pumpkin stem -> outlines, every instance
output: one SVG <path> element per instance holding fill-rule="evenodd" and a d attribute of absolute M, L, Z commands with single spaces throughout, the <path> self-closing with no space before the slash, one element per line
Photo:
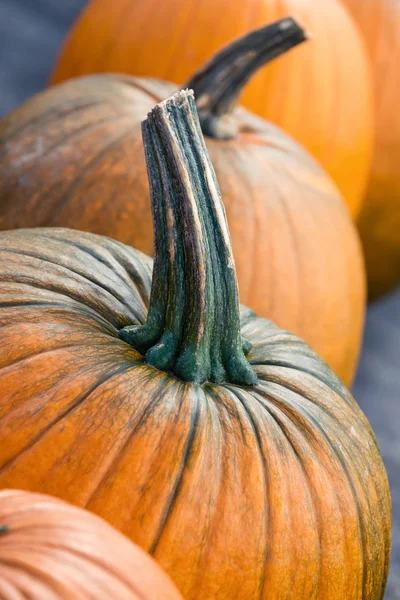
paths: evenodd
<path fill-rule="evenodd" d="M 120 331 L 120 337 L 144 355 L 147 363 L 162 370 L 170 372 L 185 381 L 201 383 L 208 381 L 217 383 L 230 382 L 242 385 L 255 385 L 258 379 L 245 356 L 252 346 L 240 336 L 240 326 L 238 290 L 233 256 L 225 212 L 215 174 L 209 158 L 199 124 L 193 91 L 185 90 L 158 104 L 150 113 L 142 125 L 142 131 L 150 186 L 155 240 L 155 258 L 150 302 L 147 320 L 143 326 L 127 326 Z"/>
<path fill-rule="evenodd" d="M 0 536 L 1 536 L 5 534 L 9 531 L 9 527 L 5 525 L 0 525 Z"/>
<path fill-rule="evenodd" d="M 203 133 L 208 136 L 219 139 L 231 139 L 237 137 L 237 126 L 235 120 L 232 116 L 232 112 L 244 87 L 249 80 L 261 66 L 306 40 L 308 36 L 301 26 L 292 18 L 286 18 L 254 31 L 236 40 L 217 53 L 191 77 L 185 86 L 194 90 L 199 117 Z"/>

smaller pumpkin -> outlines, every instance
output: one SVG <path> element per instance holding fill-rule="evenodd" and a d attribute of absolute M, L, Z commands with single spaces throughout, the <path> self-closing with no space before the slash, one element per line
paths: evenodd
<path fill-rule="evenodd" d="M 51 496 L 17 490 L 2 490 L 0 496 L 0 600 L 18 600 L 24 598 L 32 600 L 131 600 L 183 600 L 169 578 L 150 556 L 99 517 Z"/>

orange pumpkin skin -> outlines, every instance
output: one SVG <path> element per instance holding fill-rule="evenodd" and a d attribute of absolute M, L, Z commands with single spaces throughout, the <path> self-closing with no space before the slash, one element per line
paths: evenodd
<path fill-rule="evenodd" d="M 141 355 L 117 336 L 121 326 L 145 322 L 151 283 L 151 259 L 111 239 L 71 230 L 35 229 L 0 233 L 0 319 L 2 338 L 0 352 L 0 487 L 15 487 L 53 494 L 99 514 L 154 556 L 171 577 L 187 600 L 249 598 L 274 600 L 283 597 L 305 600 L 375 600 L 383 598 L 390 547 L 390 497 L 386 476 L 374 436 L 362 412 L 342 383 L 304 342 L 242 307 L 242 334 L 254 345 L 248 357 L 260 381 L 256 387 L 185 383 L 144 363 Z"/>
<path fill-rule="evenodd" d="M 0 490 L 0 596 L 2 600 L 14 600 L 28 597 L 32 600 L 106 600 L 112 598 L 116 600 L 178 600 L 182 598 L 170 580 L 147 554 L 97 516 L 50 496 L 17 490 Z"/>
<path fill-rule="evenodd" d="M 233 39 L 253 29 L 291 14 L 310 32 L 312 38 L 310 42 L 260 71 L 247 86 L 242 98 L 244 106 L 281 127 L 311 152 L 338 185 L 354 218 L 359 214 L 367 182 L 372 157 L 373 131 L 372 87 L 368 61 L 362 41 L 346 10 L 335 0 L 234 0 L 167 0 L 159 1 L 115 0 L 111 6 L 109 0 L 91 0 L 70 33 L 52 76 L 51 83 L 57 83 L 72 77 L 102 72 L 121 72 L 139 76 L 151 76 L 183 84 L 211 55 Z"/>
<path fill-rule="evenodd" d="M 315 162 L 294 142 L 272 125 L 242 109 L 236 109 L 235 116 L 239 123 L 239 138 L 232 140 L 216 140 L 206 137 L 207 146 L 221 187 L 233 244 L 242 301 L 263 316 L 302 337 L 325 359 L 347 385 L 352 381 L 358 359 L 364 322 L 365 298 L 365 274 L 357 233 L 337 190 Z M 157 100 L 167 97 L 174 89 L 173 85 L 154 80 L 101 75 L 74 80 L 50 89 L 28 101 L 0 123 L 0 229 L 43 226 L 65 226 L 107 235 L 150 254 L 154 248 L 147 178 L 140 132 L 140 122 Z"/>
<path fill-rule="evenodd" d="M 349 8 L 364 37 L 372 62 L 375 91 L 375 104 L 376 136 L 372 169 L 366 200 L 359 221 L 359 227 L 366 257 L 369 295 L 374 298 L 390 290 L 400 281 L 400 131 L 400 116 L 398 106 L 398 97 L 400 86 L 399 60 L 400 56 L 400 4 L 395 0 L 344 0 L 344 4 Z"/>

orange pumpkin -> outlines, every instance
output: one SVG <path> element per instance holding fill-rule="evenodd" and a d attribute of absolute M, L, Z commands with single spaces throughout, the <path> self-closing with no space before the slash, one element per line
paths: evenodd
<path fill-rule="evenodd" d="M 158 1 L 136 0 L 91 0 L 70 33 L 54 71 L 51 82 L 57 83 L 76 76 L 104 72 L 121 72 L 141 76 L 153 76 L 181 84 L 189 79 L 195 70 L 216 51 L 235 38 L 266 23 L 292 15 L 311 32 L 312 42 L 258 73 L 246 89 L 242 99 L 244 106 L 281 127 L 290 134 L 313 154 L 338 185 L 354 217 L 358 215 L 366 185 L 372 157 L 372 89 L 368 62 L 360 36 L 346 11 L 337 0 L 201 0 L 168 0 Z"/>
<path fill-rule="evenodd" d="M 347 384 L 351 382 L 357 362 L 364 321 L 365 292 L 364 271 L 357 234 L 336 189 L 315 162 L 298 146 L 273 126 L 241 109 L 234 109 L 233 104 L 249 76 L 263 62 L 304 39 L 304 32 L 290 19 L 251 33 L 221 52 L 192 78 L 204 132 L 210 134 L 206 139 L 222 190 L 232 237 L 242 300 L 261 315 L 272 319 L 279 325 L 305 338 Z M 149 253 L 153 252 L 152 229 L 147 179 L 140 134 L 140 122 L 153 105 L 154 99 L 161 100 L 175 89 L 174 85 L 152 80 L 105 75 L 74 80 L 48 90 L 25 103 L 0 123 L 0 229 L 39 226 L 66 226 L 107 235 Z"/>
<path fill-rule="evenodd" d="M 20 487 L 54 494 L 103 516 L 156 558 L 188 600 L 290 598 L 294 600 L 381 600 L 384 591 L 390 552 L 390 494 L 386 475 L 373 432 L 353 397 L 329 368 L 304 342 L 239 305 L 234 263 L 225 215 L 214 172 L 204 149 L 192 95 L 183 91 L 154 109 L 142 127 L 151 188 L 156 251 L 150 296 L 151 259 L 131 248 L 108 238 L 66 229 L 35 229 L 0 232 L 0 318 L 2 337 L 0 351 L 0 487 Z"/>
<path fill-rule="evenodd" d="M 359 221 L 359 226 L 366 257 L 369 293 L 370 297 L 376 297 L 389 290 L 400 281 L 400 115 L 398 104 L 398 97 L 400 86 L 400 3 L 396 0 L 344 0 L 364 36 L 372 62 L 375 91 L 375 102 L 376 136 L 373 165 L 366 199 Z"/>
<path fill-rule="evenodd" d="M 16 490 L 0 491 L 0 599 L 5 600 L 17 600 L 25 598 L 32 600 L 124 600 L 183 600 L 170 580 L 149 556 L 100 518 L 88 512 L 49 496 Z"/>

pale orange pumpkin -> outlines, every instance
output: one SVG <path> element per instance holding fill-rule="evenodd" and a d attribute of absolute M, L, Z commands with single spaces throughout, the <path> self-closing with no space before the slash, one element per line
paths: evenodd
<path fill-rule="evenodd" d="M 376 138 L 371 176 L 366 198 L 359 221 L 359 226 L 366 257 L 369 293 L 371 298 L 376 297 L 389 290 L 400 281 L 400 118 L 399 101 L 400 79 L 400 3 L 396 0 L 343 0 L 344 4 L 349 8 L 364 37 L 372 63 L 375 95 Z"/>
<path fill-rule="evenodd" d="M 93 600 L 182 600 L 181 596 L 169 578 L 150 556 L 103 520 L 91 513 L 50 496 L 18 490 L 2 490 L 0 496 L 0 600 Z"/>
<path fill-rule="evenodd" d="M 152 76 L 182 84 L 215 52 L 238 36 L 272 21 L 292 15 L 312 34 L 312 42 L 259 72 L 249 84 L 243 96 L 243 105 L 258 114 L 283 128 L 312 153 L 333 178 L 346 200 L 354 217 L 359 213 L 368 177 L 372 153 L 372 92 L 368 61 L 362 41 L 347 12 L 337 0 L 201 0 L 95 0 L 91 0 L 70 33 L 50 81 L 57 83 L 75 76 L 103 72 L 121 72 L 142 76 Z"/>

